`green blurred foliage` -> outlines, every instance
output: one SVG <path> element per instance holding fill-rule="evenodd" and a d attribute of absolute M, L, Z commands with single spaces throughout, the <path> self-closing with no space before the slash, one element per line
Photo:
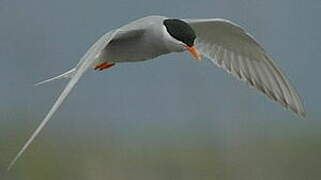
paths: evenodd
<path fill-rule="evenodd" d="M 83 180 L 93 179 L 98 180 L 108 179 L 115 180 L 121 179 L 126 180 L 161 180 L 165 179 L 180 180 L 187 180 L 240 179 L 265 179 L 282 180 L 286 179 L 297 180 L 315 180 L 321 178 L 321 142 L 321 133 L 315 130 L 308 132 L 295 132 L 299 134 L 293 134 L 295 127 L 283 125 L 273 130 L 272 128 L 262 135 L 251 134 L 252 138 L 240 138 L 239 142 L 230 144 L 228 139 L 220 143 L 213 141 L 204 141 L 202 134 L 187 134 L 179 128 L 173 128 L 167 132 L 175 134 L 172 140 L 156 133 L 158 126 L 143 127 L 140 133 L 145 138 L 137 138 L 137 134 L 128 127 L 125 139 L 114 133 L 109 133 L 105 135 L 85 134 L 77 135 L 77 132 L 72 131 L 61 134 L 57 130 L 51 131 L 45 130 L 26 152 L 9 173 L 4 170 L 11 159 L 28 135 L 25 131 L 33 128 L 28 126 L 13 132 L 3 131 L 0 143 L 0 165 L 1 179 L 16 180 L 68 180 L 72 179 Z M 0 128 L 8 130 L 17 129 L 17 124 L 9 123 Z M 246 126 L 245 131 L 255 128 L 260 129 L 259 125 Z M 23 113 L 16 113 L 24 117 L 32 118 Z"/>

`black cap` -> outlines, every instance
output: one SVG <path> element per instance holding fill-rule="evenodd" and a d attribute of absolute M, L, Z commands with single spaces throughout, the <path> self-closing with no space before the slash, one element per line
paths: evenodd
<path fill-rule="evenodd" d="M 191 26 L 185 22 L 181 20 L 177 19 L 165 19 L 163 23 L 165 26 L 169 34 L 176 39 L 182 42 L 188 46 L 190 46 L 190 47 L 194 45 L 194 41 L 196 37 L 195 33 Z"/>

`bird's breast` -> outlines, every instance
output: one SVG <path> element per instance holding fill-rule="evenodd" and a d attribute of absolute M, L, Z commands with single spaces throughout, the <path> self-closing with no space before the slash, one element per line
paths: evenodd
<path fill-rule="evenodd" d="M 163 46 L 162 42 L 148 38 L 148 36 L 144 37 L 143 37 L 136 39 L 128 39 L 125 41 L 113 41 L 103 50 L 102 55 L 103 60 L 111 62 L 131 62 L 148 60 L 164 54 L 170 53 L 165 46 Z"/>

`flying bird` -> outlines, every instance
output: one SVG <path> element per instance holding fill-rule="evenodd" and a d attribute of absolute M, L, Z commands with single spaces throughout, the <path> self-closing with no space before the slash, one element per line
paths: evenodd
<path fill-rule="evenodd" d="M 202 56 L 206 57 L 215 64 L 264 94 L 272 100 L 291 110 L 301 117 L 305 117 L 304 107 L 297 92 L 286 77 L 272 59 L 258 42 L 248 33 L 238 25 L 227 20 L 215 18 L 209 19 L 178 19 L 161 16 L 147 16 L 124 25 L 117 29 L 111 30 L 98 39 L 89 49 L 74 68 L 60 75 L 36 84 L 38 85 L 58 79 L 70 78 L 70 80 L 46 116 L 11 162 L 8 168 L 8 170 L 12 167 L 50 119 L 79 80 L 82 75 L 89 69 L 99 70 L 103 70 L 111 67 L 118 63 L 129 62 L 136 62 L 148 60 L 165 54 L 188 51 L 198 61 L 202 60 Z"/>

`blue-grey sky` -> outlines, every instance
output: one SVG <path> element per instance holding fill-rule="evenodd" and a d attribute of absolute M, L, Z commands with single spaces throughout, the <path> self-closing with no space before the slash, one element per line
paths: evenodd
<path fill-rule="evenodd" d="M 207 0 L 201 1 L 157 0 L 94 0 L 90 1 L 38 0 L 19 1 L 15 0 L 0 0 L 0 91 L 0 135 L 1 151 L 8 155 L 0 164 L 3 168 L 26 139 L 6 145 L 18 136 L 28 136 L 45 115 L 66 83 L 63 79 L 40 87 L 33 87 L 34 83 L 65 71 L 74 66 L 89 47 L 102 34 L 138 18 L 153 14 L 182 18 L 208 18 L 219 17 L 231 20 L 247 29 L 263 46 L 290 79 L 303 99 L 307 113 L 307 121 L 302 121 L 297 117 L 232 77 L 206 60 L 200 63 L 194 61 L 187 52 L 161 56 L 150 61 L 136 63 L 118 64 L 111 69 L 100 72 L 91 71 L 85 75 L 37 139 L 45 141 L 48 136 L 59 139 L 65 137 L 65 142 L 80 141 L 84 138 L 101 139 L 114 138 L 123 145 L 153 143 L 214 144 L 218 150 L 262 139 L 272 141 L 274 137 L 296 137 L 300 138 L 321 137 L 320 120 L 321 86 L 318 81 L 321 63 L 321 37 L 320 30 L 321 2 L 314 0 L 305 1 L 295 0 L 238 0 Z M 26 153 L 35 150 L 33 144 Z"/>

